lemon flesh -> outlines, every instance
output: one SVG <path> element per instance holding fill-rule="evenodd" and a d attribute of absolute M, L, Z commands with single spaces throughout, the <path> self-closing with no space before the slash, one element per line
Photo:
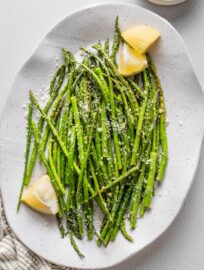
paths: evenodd
<path fill-rule="evenodd" d="M 160 36 L 160 32 L 158 31 L 154 28 L 147 25 L 138 25 L 136 26 L 131 28 L 122 33 L 122 36 L 125 41 L 138 52 L 142 54 L 146 53 L 153 44 L 158 40 Z"/>
<path fill-rule="evenodd" d="M 51 181 L 48 175 L 45 175 L 41 177 L 41 178 L 34 182 L 34 183 L 23 195 L 21 201 L 33 209 L 41 213 L 54 215 L 59 212 L 59 207 L 56 194 L 51 182 Z"/>
<path fill-rule="evenodd" d="M 148 66 L 147 61 L 147 59 L 145 55 L 139 53 L 129 46 L 128 44 L 124 43 L 123 47 L 120 53 L 119 62 L 119 71 L 121 75 L 126 76 L 131 76 L 141 72 L 142 71 Z"/>

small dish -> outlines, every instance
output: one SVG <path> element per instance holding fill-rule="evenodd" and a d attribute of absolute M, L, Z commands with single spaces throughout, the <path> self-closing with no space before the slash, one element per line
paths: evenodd
<path fill-rule="evenodd" d="M 182 3 L 186 1 L 187 0 L 148 0 L 149 2 L 159 5 L 163 5 L 167 6 L 170 5 L 174 5 Z"/>

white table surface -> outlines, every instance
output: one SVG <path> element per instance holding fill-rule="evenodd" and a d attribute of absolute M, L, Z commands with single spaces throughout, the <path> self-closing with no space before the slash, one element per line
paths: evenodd
<path fill-rule="evenodd" d="M 74 0 L 0 0 L 0 113 L 1 113 L 12 83 L 17 72 L 22 65 L 27 59 L 48 30 L 61 18 L 75 10 L 84 6 L 102 2 L 116 2 L 118 1 Z M 182 209 L 174 223 L 163 236 L 144 251 L 120 266 L 110 268 L 113 270 L 172 270 L 182 269 L 189 270 L 200 270 L 204 269 L 204 214 L 203 210 L 204 202 L 204 146 L 203 148 L 196 176 L 190 192 Z M 204 0 L 188 0 L 183 4 L 172 7 L 161 7 L 150 4 L 143 0 L 123 0 L 119 1 L 136 4 L 147 8 L 159 14 L 169 20 L 181 34 L 185 41 L 190 52 L 194 66 L 204 90 Z"/>

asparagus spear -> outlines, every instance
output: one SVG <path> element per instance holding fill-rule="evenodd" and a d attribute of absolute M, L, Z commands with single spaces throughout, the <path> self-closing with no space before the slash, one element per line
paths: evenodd
<path fill-rule="evenodd" d="M 113 43 L 112 50 L 110 58 L 113 62 L 114 63 L 116 63 L 116 55 L 118 51 L 120 45 L 121 39 L 121 35 L 119 27 L 119 22 L 118 17 L 117 15 L 115 22 L 115 31 Z M 106 51 L 107 51 L 106 47 L 105 50 Z"/>
<path fill-rule="evenodd" d="M 28 164 L 29 158 L 30 149 L 32 133 L 32 123 L 33 105 L 31 101 L 29 104 L 29 105 L 27 121 L 27 139 L 26 144 L 25 159 L 24 170 L 22 183 L 21 187 L 18 201 L 17 210 L 18 211 L 20 207 L 22 194 L 23 193 L 23 189 L 25 184 L 27 173 Z"/>
<path fill-rule="evenodd" d="M 70 108 L 70 98 L 72 90 L 72 86 L 74 79 L 74 68 L 73 66 L 68 79 L 68 87 L 66 97 L 63 114 L 62 113 L 62 117 L 60 129 L 60 134 L 66 146 L 67 142 L 67 131 L 68 119 Z M 61 153 L 60 166 L 60 171 L 61 177 L 63 184 L 65 181 L 65 157 L 63 153 Z"/>
<path fill-rule="evenodd" d="M 123 181 L 126 178 L 135 172 L 138 171 L 139 167 L 140 166 L 135 166 L 131 168 L 131 169 L 124 173 L 120 176 L 114 180 L 109 184 L 105 186 L 104 186 L 101 188 L 99 193 L 97 192 L 90 197 L 89 199 L 93 199 L 94 198 L 100 193 L 102 193 L 119 183 Z"/>
<path fill-rule="evenodd" d="M 105 42 L 104 48 L 104 52 L 105 51 L 108 56 L 109 54 L 110 44 L 109 39 L 108 37 Z"/>
<path fill-rule="evenodd" d="M 151 153 L 150 158 L 151 160 L 150 164 L 150 168 L 148 176 L 147 183 L 144 196 L 141 205 L 140 212 L 140 216 L 143 216 L 144 214 L 145 208 L 150 208 L 151 206 L 151 200 L 153 191 L 156 168 L 157 154 L 158 153 L 152 152 Z"/>
<path fill-rule="evenodd" d="M 80 258 L 84 258 L 85 257 L 84 254 L 81 253 L 75 241 L 71 230 L 68 231 L 68 232 L 70 239 L 72 245 L 74 249 Z"/>
<path fill-rule="evenodd" d="M 30 181 L 34 166 L 36 161 L 37 155 L 37 148 L 36 144 L 35 144 L 31 153 L 30 159 L 27 171 L 27 175 L 25 181 L 25 185 L 28 185 Z M 44 109 L 45 114 L 48 113 L 48 112 L 52 105 L 54 101 L 58 94 L 59 89 L 57 88 L 55 88 L 52 92 L 51 96 Z M 62 98 L 62 94 L 60 95 L 59 95 L 53 108 L 52 113 L 55 114 L 55 110 L 56 110 Z M 41 133 L 43 126 L 44 122 L 44 118 L 43 120 L 42 116 L 38 122 L 38 128 Z M 49 132 L 48 130 L 47 133 L 45 140 L 44 138 L 45 143 L 44 143 L 46 146 L 47 139 Z M 66 86 L 65 86 L 61 93 L 64 93 L 66 90 Z"/>
<path fill-rule="evenodd" d="M 151 69 L 154 75 L 156 82 L 157 91 L 158 91 L 160 99 L 160 106 L 159 110 L 160 116 L 160 137 L 162 148 L 162 157 L 159 164 L 159 168 L 157 176 L 157 180 L 160 182 L 162 182 L 165 174 L 166 168 L 168 161 L 168 145 L 166 131 L 166 112 L 165 101 L 163 91 L 160 80 L 157 74 L 156 66 L 154 64 L 152 59 L 150 55 L 148 53 L 148 61 Z"/>
<path fill-rule="evenodd" d="M 67 169 L 66 174 L 67 172 L 66 180 L 67 178 L 67 183 L 69 183 L 69 189 L 71 192 L 70 196 L 73 197 L 74 197 L 74 190 L 73 173 L 73 164 L 75 151 L 76 139 L 76 130 L 75 126 L 73 126 L 71 132 L 70 142 L 69 149 L 70 149 L 68 159 L 67 165 Z M 68 197 L 69 199 L 69 196 Z"/>
<path fill-rule="evenodd" d="M 112 241 L 115 240 L 117 234 L 121 224 L 123 220 L 124 215 L 128 204 L 128 202 L 132 192 L 134 184 L 134 182 L 133 180 L 130 184 L 128 189 L 124 197 L 124 199 L 120 209 L 118 215 L 115 225 L 115 227 L 114 227 L 111 235 L 111 239 Z"/>
<path fill-rule="evenodd" d="M 82 200 L 82 185 L 87 164 L 90 152 L 90 150 L 92 138 L 95 122 L 95 113 L 93 116 L 93 124 L 91 128 L 89 135 L 88 133 L 89 138 L 88 139 L 88 144 L 86 152 L 82 161 L 81 168 L 81 173 L 80 171 L 77 187 L 77 191 L 76 195 L 77 203 L 77 213 L 79 229 L 81 235 L 83 235 L 83 231 L 82 216 L 81 210 Z M 86 191 L 84 198 L 86 204 L 88 201 L 88 194 Z M 84 185 L 87 189 L 88 192 L 87 183 L 85 180 Z"/>
<path fill-rule="evenodd" d="M 130 206 L 130 215 L 131 213 L 130 220 L 130 225 L 131 229 L 135 229 L 136 227 L 136 226 L 138 211 L 142 195 L 142 191 L 143 185 L 145 181 L 145 171 L 148 165 L 148 161 L 151 150 L 151 143 L 149 143 L 143 151 L 144 151 L 144 158 L 142 158 L 142 163 L 139 175 L 139 177 L 132 195 Z"/>
<path fill-rule="evenodd" d="M 107 127 L 107 122 L 106 107 L 104 101 L 102 101 L 102 107 L 101 116 L 102 132 L 102 149 L 103 157 L 108 157 L 108 153 L 107 140 L 107 135 L 108 137 L 107 132 L 108 134 Z"/>
<path fill-rule="evenodd" d="M 125 221 L 123 220 L 120 226 L 121 231 L 123 235 L 128 241 L 132 242 L 133 240 L 132 236 L 129 235 L 126 229 L 125 225 Z"/>
<path fill-rule="evenodd" d="M 77 104 L 77 100 L 75 96 L 71 97 L 72 108 L 73 110 L 74 118 L 76 127 L 77 139 L 79 155 L 79 159 L 81 164 L 82 164 L 84 157 L 84 153 L 83 140 L 83 136 L 80 120 Z"/>
<path fill-rule="evenodd" d="M 146 96 L 142 103 L 142 104 L 139 116 L 138 123 L 136 131 L 136 134 L 134 144 L 132 152 L 131 165 L 134 165 L 136 162 L 138 157 L 138 153 L 141 137 L 142 128 L 143 124 L 144 116 L 148 100 L 148 98 L 149 84 L 147 76 L 146 71 L 143 72 L 144 76 L 145 86 Z"/>
<path fill-rule="evenodd" d="M 54 91 L 58 91 L 60 88 L 63 82 L 65 75 L 65 65 L 62 65 L 56 72 L 53 77 L 50 84 L 50 96 L 53 92 Z"/>
<path fill-rule="evenodd" d="M 40 145 L 39 131 L 35 123 L 32 120 L 32 128 L 35 139 L 36 145 L 38 150 L 41 157 L 41 159 L 45 167 L 50 178 L 56 193 L 58 196 L 58 200 L 60 207 L 60 211 L 59 215 L 62 216 L 62 214 L 66 209 L 66 207 L 61 193 L 59 188 L 57 184 L 54 176 L 51 167 L 50 167 L 45 155 Z"/>
<path fill-rule="evenodd" d="M 144 98 L 145 98 L 145 94 L 144 93 L 137 84 L 137 83 L 132 80 L 133 79 L 127 78 L 128 83 L 129 83 L 136 92 L 139 97 Z"/>
<path fill-rule="evenodd" d="M 114 64 L 108 56 L 104 51 L 102 47 L 98 45 L 95 45 L 92 47 L 102 54 L 105 60 L 110 68 L 111 71 L 114 76 L 114 77 L 118 78 L 125 87 L 125 91 L 128 97 L 128 99 L 130 103 L 131 108 L 134 114 L 134 117 L 137 118 L 137 115 L 139 111 L 139 106 L 136 98 L 132 89 L 129 85 L 127 81 L 125 80 L 123 76 L 122 77 Z"/>
<path fill-rule="evenodd" d="M 51 169 L 56 182 L 62 194 L 65 194 L 65 190 L 60 179 L 58 175 L 53 161 L 52 154 L 52 138 L 49 143 L 48 150 L 48 158 L 50 166 Z"/>

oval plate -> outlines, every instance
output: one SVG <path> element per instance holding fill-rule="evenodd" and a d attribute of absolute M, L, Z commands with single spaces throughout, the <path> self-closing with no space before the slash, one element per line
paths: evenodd
<path fill-rule="evenodd" d="M 203 123 L 202 116 L 204 112 L 203 94 L 193 68 L 183 41 L 173 27 L 165 20 L 149 11 L 134 5 L 120 4 L 103 4 L 78 11 L 62 20 L 47 34 L 33 54 L 19 72 L 13 85 L 2 116 L 0 133 L 1 149 L 0 166 L 2 195 L 7 219 L 11 227 L 19 239 L 36 254 L 54 263 L 71 267 L 92 269 L 109 267 L 119 263 L 136 254 L 160 236 L 170 225 L 178 213 L 187 195 L 193 180 L 199 157 L 203 134 Z M 98 247 L 94 241 L 83 240 L 78 242 L 79 248 L 86 255 L 85 259 L 81 260 L 70 245 L 68 238 L 61 239 L 54 218 L 41 215 L 22 205 L 18 215 L 15 211 L 23 172 L 25 143 L 25 129 L 26 123 L 23 106 L 28 100 L 28 89 L 33 89 L 36 94 L 45 91 L 52 74 L 56 68 L 56 60 L 61 61 L 61 47 L 64 47 L 76 53 L 81 46 L 85 47 L 100 40 L 113 36 L 113 26 L 116 15 L 119 15 L 120 25 L 122 30 L 137 24 L 148 24 L 158 29 L 161 33 L 162 38 L 152 50 L 151 53 L 156 63 L 165 93 L 169 123 L 168 128 L 169 150 L 169 162 L 166 176 L 163 184 L 156 189 L 156 195 L 153 200 L 152 210 L 147 213 L 144 217 L 138 221 L 138 228 L 131 233 L 135 239 L 134 243 L 129 243 L 119 234 L 115 242 L 111 243 L 108 248 Z M 42 173 L 42 168 L 38 167 L 33 178 Z"/>

